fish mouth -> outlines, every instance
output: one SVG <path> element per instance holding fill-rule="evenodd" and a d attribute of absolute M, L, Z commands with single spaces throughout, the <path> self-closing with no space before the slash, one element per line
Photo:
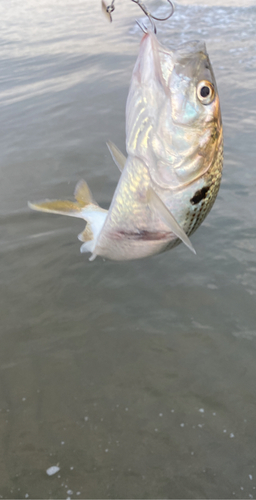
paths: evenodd
<path fill-rule="evenodd" d="M 154 33 L 149 32 L 142 37 L 139 55 L 135 66 L 126 108 L 127 119 L 126 124 L 126 147 L 128 155 L 136 156 L 142 160 L 148 168 L 151 179 L 157 185 L 164 188 L 178 189 L 182 188 L 204 174 L 210 167 L 217 148 L 222 139 L 221 118 L 217 88 L 211 65 L 204 42 L 195 40 L 187 42 L 176 47 L 166 48 L 160 44 Z M 197 89 L 201 81 L 208 81 L 215 90 L 214 99 L 205 107 L 198 98 Z"/>
<path fill-rule="evenodd" d="M 186 67 L 184 77 L 194 78 L 197 75 L 201 80 L 205 76 L 202 73 L 212 72 L 205 44 L 203 41 L 195 40 L 186 42 L 177 46 L 169 45 L 169 47 L 161 45 L 156 36 L 153 32 L 149 31 L 143 37 L 141 41 L 140 50 L 135 70 L 139 82 L 143 85 L 143 80 L 152 77 L 162 85 L 167 94 L 169 91 L 169 83 L 170 75 L 174 69 L 181 67 L 183 72 Z"/>

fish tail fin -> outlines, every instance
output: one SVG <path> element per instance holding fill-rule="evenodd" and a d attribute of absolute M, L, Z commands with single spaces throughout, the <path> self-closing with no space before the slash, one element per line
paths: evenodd
<path fill-rule="evenodd" d="M 41 202 L 35 203 L 28 202 L 28 206 L 33 210 L 63 215 L 80 218 L 86 220 L 86 226 L 83 232 L 78 235 L 78 239 L 83 243 L 80 249 L 81 253 L 88 252 L 92 253 L 90 260 L 94 260 L 97 254 L 94 252 L 99 234 L 105 222 L 108 211 L 100 207 L 94 200 L 87 184 L 84 180 L 80 180 L 76 186 L 74 194 L 76 201 L 64 200 L 45 200 Z"/>
<path fill-rule="evenodd" d="M 81 208 L 76 202 L 72 202 L 68 200 L 45 200 L 42 202 L 34 203 L 28 202 L 28 205 L 32 210 L 57 214 L 82 218 L 84 217 L 81 214 Z"/>
<path fill-rule="evenodd" d="M 64 200 L 45 200 L 41 202 L 35 203 L 28 202 L 28 206 L 33 210 L 63 215 L 76 217 L 80 218 L 84 218 L 83 209 L 88 205 L 93 205 L 98 207 L 97 203 L 94 201 L 88 186 L 84 180 L 80 180 L 76 186 L 74 194 L 76 201 Z"/>

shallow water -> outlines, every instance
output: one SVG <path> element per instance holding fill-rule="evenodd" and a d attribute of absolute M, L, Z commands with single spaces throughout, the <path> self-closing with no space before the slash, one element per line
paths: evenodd
<path fill-rule="evenodd" d="M 255 442 L 256 350 L 256 219 L 255 211 L 256 105 L 255 88 L 256 66 L 256 7 L 250 2 L 192 2 L 177 4 L 175 16 L 157 28 L 162 43 L 177 43 L 196 38 L 206 41 L 218 84 L 225 132 L 225 167 L 219 196 L 209 216 L 191 239 L 198 253 L 196 257 L 182 245 L 171 251 L 150 259 L 121 263 L 97 259 L 92 263 L 80 252 L 76 236 L 84 227 L 82 221 L 30 212 L 26 201 L 71 196 L 78 179 L 85 178 L 100 205 L 107 208 L 120 175 L 104 144 L 110 138 L 125 152 L 125 101 L 141 34 L 134 21 L 140 14 L 137 6 L 128 1 L 117 1 L 113 25 L 107 24 L 100 11 L 100 2 L 58 0 L 29 0 L 22 2 L 11 0 L 0 5 L 2 25 L 0 36 L 1 63 L 0 114 L 1 125 L 0 242 L 1 261 L 0 414 L 0 497 L 9 498 L 256 498 Z M 153 11 L 159 4 L 155 1 L 148 4 Z M 163 3 L 156 13 L 167 12 Z M 52 465 L 60 469 L 49 476 Z"/>

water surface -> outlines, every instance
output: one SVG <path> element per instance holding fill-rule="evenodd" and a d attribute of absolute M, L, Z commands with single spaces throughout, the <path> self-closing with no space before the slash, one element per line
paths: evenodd
<path fill-rule="evenodd" d="M 125 152 L 125 105 L 131 73 L 137 55 L 141 32 L 134 22 L 139 8 L 130 2 L 117 0 L 113 25 L 107 24 L 100 11 L 100 3 L 88 1 L 10 0 L 0 5 L 2 25 L 0 36 L 1 67 L 0 108 L 1 131 L 0 240 L 1 263 L 0 412 L 0 496 L 8 498 L 256 498 L 255 442 L 256 350 L 256 168 L 256 104 L 255 89 L 256 67 L 256 8 L 253 2 L 184 2 L 176 5 L 175 16 L 157 29 L 162 43 L 180 43 L 192 39 L 202 39 L 206 41 L 218 84 L 223 116 L 225 139 L 225 162 L 223 180 L 218 198 L 209 216 L 192 238 L 197 254 L 196 258 L 183 244 L 171 251 L 150 259 L 121 263 L 97 259 L 92 263 L 80 253 L 77 235 L 83 228 L 82 221 L 30 212 L 26 200 L 70 197 L 78 180 L 85 177 L 98 203 L 107 209 L 120 175 L 104 144 L 110 138 Z M 152 10 L 162 16 L 168 7 L 153 0 L 148 3 Z M 60 470 L 50 477 L 46 470 L 56 465 Z"/>

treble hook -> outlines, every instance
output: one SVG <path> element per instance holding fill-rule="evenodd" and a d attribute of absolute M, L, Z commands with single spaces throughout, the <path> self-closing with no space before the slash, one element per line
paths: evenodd
<path fill-rule="evenodd" d="M 173 14 L 174 12 L 174 6 L 171 0 L 167 0 L 170 5 L 172 10 L 171 11 L 169 15 L 168 15 L 164 18 L 158 18 L 155 16 L 151 14 L 151 13 L 141 1 L 142 0 L 131 0 L 139 6 L 150 21 L 153 28 L 155 35 L 157 31 L 155 24 L 153 20 L 158 21 L 164 21 L 168 20 Z M 108 15 L 108 19 L 112 22 L 112 18 L 111 14 L 114 10 L 115 9 L 114 4 L 115 0 L 112 0 L 111 4 L 107 7 L 104 0 L 102 0 L 102 10 Z M 147 33 L 147 29 L 144 25 L 136 20 L 137 23 L 140 27 L 144 33 Z"/>

